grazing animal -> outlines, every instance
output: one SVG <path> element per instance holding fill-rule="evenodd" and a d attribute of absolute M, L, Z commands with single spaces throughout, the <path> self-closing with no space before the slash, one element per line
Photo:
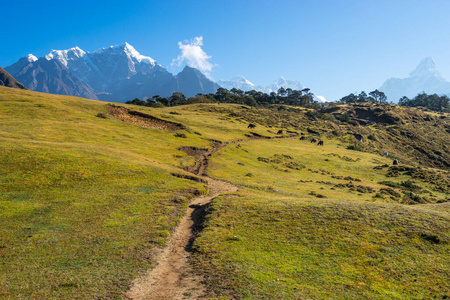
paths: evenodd
<path fill-rule="evenodd" d="M 317 143 L 318 141 L 318 139 L 314 138 L 311 140 L 311 143 Z"/>
<path fill-rule="evenodd" d="M 281 129 L 276 133 L 279 134 L 283 134 L 283 130 Z"/>
<path fill-rule="evenodd" d="M 388 157 L 389 155 L 387 151 L 386 150 L 383 154 L 383 156 L 384 156 Z"/>
<path fill-rule="evenodd" d="M 307 137 L 304 136 L 300 137 L 300 140 L 306 140 L 306 138 Z"/>
<path fill-rule="evenodd" d="M 248 128 L 254 128 L 257 126 L 255 124 L 251 124 L 251 122 L 248 126 Z"/>
<path fill-rule="evenodd" d="M 396 158 L 393 162 L 393 165 L 399 165 L 399 162 Z"/>
<path fill-rule="evenodd" d="M 325 145 L 324 144 L 323 140 L 320 140 L 317 144 L 317 145 L 321 146 Z"/>

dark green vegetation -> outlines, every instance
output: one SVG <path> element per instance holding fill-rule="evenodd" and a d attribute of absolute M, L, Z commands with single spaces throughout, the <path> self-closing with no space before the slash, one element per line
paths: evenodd
<path fill-rule="evenodd" d="M 385 104 L 363 103 L 336 106 L 317 111 L 299 107 L 273 104 L 271 109 L 237 104 L 201 103 L 171 107 L 126 106 L 128 110 L 96 101 L 4 88 L 0 88 L 0 253 L 0 299 L 120 299 L 133 279 L 155 264 L 152 248 L 163 246 L 191 197 L 208 191 L 206 185 L 185 171 L 195 159 L 179 149 L 183 147 L 212 148 L 212 140 L 230 143 L 211 157 L 208 167 L 209 176 L 234 183 L 240 191 L 215 198 L 209 207 L 204 229 L 195 243 L 192 261 L 205 276 L 208 288 L 219 297 L 244 299 L 424 299 L 450 297 L 450 264 L 448 257 L 450 246 L 449 144 L 450 136 L 450 115 Z M 314 139 L 325 141 L 322 147 L 310 142 Z M 393 158 L 400 160 L 400 165 L 392 166 Z M 381 156 L 387 150 L 390 157 Z"/>
<path fill-rule="evenodd" d="M 408 97 L 402 97 L 399 101 L 399 105 L 410 107 L 421 107 L 440 112 L 450 112 L 450 98 L 444 95 L 439 97 L 437 94 L 427 95 L 426 93 L 422 93 L 411 99 L 406 98 Z"/>
<path fill-rule="evenodd" d="M 429 95 L 423 92 L 419 94 L 415 97 L 412 100 L 405 96 L 398 100 L 398 105 L 402 106 L 411 107 L 416 107 L 433 111 L 440 112 L 450 112 L 450 98 L 445 95 L 440 96 L 436 94 Z M 352 93 L 340 99 L 339 103 L 345 104 L 360 103 L 387 103 L 387 98 L 384 93 L 376 90 L 369 93 L 369 95 L 363 91 L 358 95 Z"/>
<path fill-rule="evenodd" d="M 279 104 L 294 106 L 299 106 L 313 108 L 318 108 L 324 105 L 313 100 L 313 95 L 308 88 L 301 90 L 293 90 L 289 88 L 285 89 L 282 87 L 276 92 L 272 92 L 269 94 L 262 92 L 253 90 L 249 91 L 244 91 L 234 88 L 230 90 L 230 91 L 224 88 L 219 88 L 216 93 L 206 94 L 199 94 L 194 97 L 187 98 L 181 93 L 177 92 L 167 98 L 157 95 L 150 98 L 145 101 L 138 99 L 125 102 L 128 104 L 153 107 L 172 106 L 184 105 L 196 103 L 226 103 L 241 104 L 251 106 L 265 106 Z"/>

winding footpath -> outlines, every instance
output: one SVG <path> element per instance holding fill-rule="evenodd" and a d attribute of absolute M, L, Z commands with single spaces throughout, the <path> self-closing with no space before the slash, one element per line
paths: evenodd
<path fill-rule="evenodd" d="M 214 198 L 223 193 L 238 191 L 237 187 L 226 182 L 217 180 L 207 177 L 206 170 L 208 163 L 208 158 L 214 153 L 227 144 L 214 143 L 214 147 L 209 150 L 204 149 L 193 154 L 196 160 L 196 164 L 189 171 L 202 177 L 208 183 L 209 191 L 209 195 L 196 197 L 191 203 L 184 216 L 174 231 L 165 249 L 153 259 L 159 264 L 142 277 L 134 280 L 132 287 L 125 295 L 127 298 L 135 300 L 145 300 L 150 299 L 154 300 L 183 299 L 196 299 L 200 298 L 206 294 L 206 288 L 202 283 L 203 277 L 195 274 L 194 270 L 188 260 L 190 254 L 189 250 L 194 236 L 195 227 L 203 216 L 201 212 Z"/>

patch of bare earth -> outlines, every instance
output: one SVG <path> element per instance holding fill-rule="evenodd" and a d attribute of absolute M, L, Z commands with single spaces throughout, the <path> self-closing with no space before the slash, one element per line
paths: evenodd
<path fill-rule="evenodd" d="M 155 259 L 158 264 L 144 276 L 135 280 L 132 285 L 132 288 L 127 292 L 126 297 L 136 300 L 153 299 L 157 300 L 168 299 L 197 299 L 205 297 L 207 292 L 203 282 L 204 278 L 196 274 L 188 260 L 190 253 L 190 247 L 199 226 L 203 221 L 205 208 L 210 203 L 212 199 L 223 193 L 238 191 L 238 188 L 226 182 L 216 180 L 206 177 L 204 177 L 208 184 L 210 192 L 208 196 L 201 196 L 194 199 L 191 203 L 184 216 L 172 234 L 167 246 Z M 208 163 L 208 157 L 225 145 L 216 143 L 212 149 L 199 149 L 191 147 L 179 149 L 196 158 L 196 166 L 189 170 L 196 175 L 205 176 Z"/>
<path fill-rule="evenodd" d="M 160 119 L 150 115 L 141 112 L 133 111 L 121 106 L 109 105 L 108 108 L 108 114 L 115 118 L 128 123 L 145 128 L 149 128 L 156 129 L 172 131 L 181 130 L 187 128 L 181 124 Z"/>

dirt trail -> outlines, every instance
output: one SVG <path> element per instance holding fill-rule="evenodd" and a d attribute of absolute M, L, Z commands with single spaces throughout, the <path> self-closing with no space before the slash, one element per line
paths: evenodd
<path fill-rule="evenodd" d="M 126 296 L 131 299 L 137 300 L 152 299 L 158 300 L 167 299 L 196 299 L 200 298 L 206 294 L 205 286 L 201 283 L 203 278 L 195 273 L 188 260 L 190 253 L 190 248 L 196 231 L 203 220 L 205 209 L 212 199 L 223 193 L 230 192 L 236 192 L 238 188 L 226 182 L 215 180 L 208 177 L 204 177 L 208 184 L 210 192 L 208 196 L 201 196 L 194 199 L 176 228 L 167 246 L 155 259 L 159 264 L 146 275 L 135 280 L 131 289 L 127 292 Z M 227 144 L 214 143 L 215 145 L 212 149 L 208 150 L 204 149 L 196 149 L 200 151 L 187 153 L 196 157 L 196 165 L 188 171 L 200 176 L 206 176 L 206 169 L 208 165 L 208 158 L 215 152 Z M 193 151 L 191 147 L 188 151 Z"/>

